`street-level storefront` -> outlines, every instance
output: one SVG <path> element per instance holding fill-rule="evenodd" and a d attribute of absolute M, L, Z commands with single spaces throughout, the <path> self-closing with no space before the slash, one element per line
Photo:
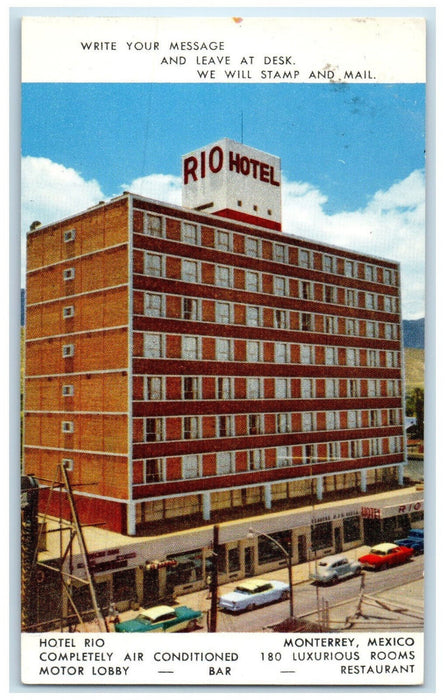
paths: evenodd
<path fill-rule="evenodd" d="M 91 528 L 87 530 L 90 569 L 95 581 L 98 603 L 105 613 L 113 606 L 119 611 L 174 601 L 179 595 L 205 589 L 209 584 L 211 570 L 217 554 L 218 582 L 222 584 L 284 568 L 291 561 L 294 565 L 339 552 L 351 550 L 361 545 L 393 540 L 406 534 L 411 527 L 423 527 L 423 496 L 412 487 L 393 494 L 371 495 L 328 505 L 322 504 L 203 527 L 177 533 L 148 537 L 132 538 Z M 82 614 L 92 610 L 91 594 L 88 587 L 84 561 L 79 552 L 75 552 L 64 563 L 64 572 L 68 567 L 77 578 L 65 587 L 60 587 L 63 604 L 58 603 L 53 611 L 46 610 L 40 620 L 58 619 L 70 616 L 69 592 L 75 605 Z M 36 599 L 41 607 L 44 593 L 47 600 L 60 601 L 60 596 L 55 594 L 59 577 L 54 573 L 58 561 L 52 556 L 51 560 L 52 570 L 40 575 L 42 595 L 37 591 Z M 218 544 L 214 547 L 215 529 L 218 529 Z M 47 596 L 50 577 L 53 595 Z M 104 546 L 94 549 L 94 544 L 101 541 Z M 49 560 L 49 543 L 44 557 Z"/>

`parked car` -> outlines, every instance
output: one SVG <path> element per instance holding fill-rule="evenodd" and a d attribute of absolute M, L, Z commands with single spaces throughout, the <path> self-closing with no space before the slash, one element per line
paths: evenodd
<path fill-rule="evenodd" d="M 341 580 L 354 576 L 359 575 L 362 569 L 361 565 L 358 561 L 352 560 L 341 554 L 329 556 L 320 559 L 315 565 L 315 571 L 309 576 L 317 582 L 325 585 L 334 584 Z"/>
<path fill-rule="evenodd" d="M 365 569 L 378 570 L 383 570 L 389 567 L 404 563 L 413 556 L 414 552 L 412 548 L 401 546 L 394 543 L 382 543 L 372 547 L 369 553 L 360 557 L 359 561 Z"/>
<path fill-rule="evenodd" d="M 395 544 L 403 546 L 412 548 L 415 555 L 424 553 L 424 529 L 411 529 L 405 538 L 399 539 L 395 541 Z"/>
<path fill-rule="evenodd" d="M 141 609 L 138 616 L 133 619 L 115 624 L 115 632 L 177 632 L 186 630 L 190 631 L 196 628 L 197 622 L 202 616 L 202 612 L 193 610 L 185 606 L 172 607 L 165 605 L 161 605 L 146 609 Z"/>
<path fill-rule="evenodd" d="M 279 581 L 254 579 L 245 581 L 236 586 L 233 592 L 222 595 L 219 599 L 219 605 L 222 609 L 233 612 L 240 612 L 253 609 L 260 606 L 289 598 L 289 584 Z"/>

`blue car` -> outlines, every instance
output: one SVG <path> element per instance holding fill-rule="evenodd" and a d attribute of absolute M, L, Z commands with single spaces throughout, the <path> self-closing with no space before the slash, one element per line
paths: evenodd
<path fill-rule="evenodd" d="M 415 555 L 423 554 L 424 550 L 424 529 L 411 529 L 406 537 L 395 541 L 396 544 L 412 548 Z"/>
<path fill-rule="evenodd" d="M 202 612 L 193 610 L 185 606 L 172 607 L 164 605 L 160 605 L 147 609 L 142 609 L 136 618 L 123 622 L 117 623 L 114 630 L 119 633 L 146 632 L 170 632 L 191 631 L 197 628 L 198 621 L 202 616 Z"/>

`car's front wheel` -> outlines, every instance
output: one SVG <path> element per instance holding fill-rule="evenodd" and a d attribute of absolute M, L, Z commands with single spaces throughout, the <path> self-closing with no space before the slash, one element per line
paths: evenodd
<path fill-rule="evenodd" d="M 186 628 L 188 632 L 194 631 L 197 627 L 197 621 L 194 619 L 189 621 Z"/>
<path fill-rule="evenodd" d="M 290 596 L 290 595 L 289 591 L 283 591 L 282 595 L 281 596 L 281 600 L 288 600 Z"/>

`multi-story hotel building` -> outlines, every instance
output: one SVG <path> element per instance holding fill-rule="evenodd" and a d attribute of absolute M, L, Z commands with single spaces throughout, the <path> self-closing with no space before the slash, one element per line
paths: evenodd
<path fill-rule="evenodd" d="M 56 514 L 58 499 L 44 499 L 61 463 L 68 467 L 81 521 L 101 523 L 108 530 L 135 536 L 292 507 L 305 503 L 402 485 L 405 452 L 399 264 L 309 240 L 281 232 L 280 159 L 225 139 L 183 158 L 184 206 L 174 206 L 127 193 L 56 223 L 31 227 L 27 239 L 25 424 L 24 459 L 26 473 L 35 475 L 40 482 L 42 508 Z"/>

